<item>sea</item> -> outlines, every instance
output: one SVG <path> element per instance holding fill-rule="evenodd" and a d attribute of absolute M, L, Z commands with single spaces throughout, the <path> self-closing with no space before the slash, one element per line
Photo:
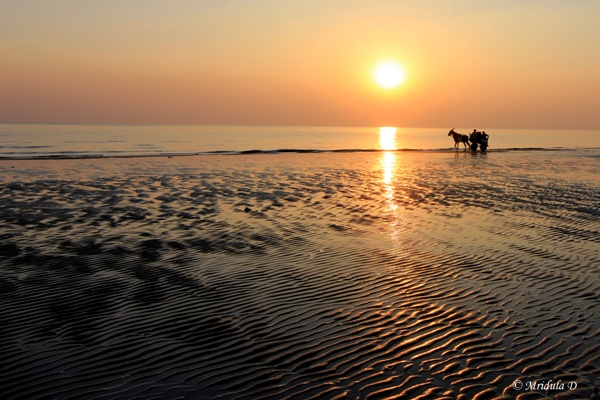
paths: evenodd
<path fill-rule="evenodd" d="M 219 126 L 197 125 L 70 125 L 48 124 L 0 124 L 0 159 L 88 158 L 212 154 L 248 154 L 296 152 L 357 152 L 382 151 L 455 151 L 452 137 L 448 136 L 449 128 L 363 127 L 270 126 Z M 556 151 L 578 149 L 600 150 L 600 130 L 571 130 L 477 129 L 485 131 L 489 136 L 488 152 L 501 151 L 540 150 Z M 468 134 L 473 128 L 455 128 L 458 133 Z"/>

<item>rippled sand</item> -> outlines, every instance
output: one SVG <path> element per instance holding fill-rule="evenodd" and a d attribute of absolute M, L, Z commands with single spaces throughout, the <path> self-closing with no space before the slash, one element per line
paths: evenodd
<path fill-rule="evenodd" d="M 295 398 L 423 398 L 590 398 L 600 383 L 600 155 L 597 151 L 554 152 L 454 153 L 380 153 L 306 154 L 44 161 L 0 161 L 0 384 L 3 399 Z M 513 382 L 549 381 L 577 382 L 577 390 L 515 390 Z"/>

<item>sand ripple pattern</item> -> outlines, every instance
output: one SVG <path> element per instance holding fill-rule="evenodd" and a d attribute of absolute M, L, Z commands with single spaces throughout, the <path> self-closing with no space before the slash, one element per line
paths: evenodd
<path fill-rule="evenodd" d="M 392 179 L 388 179 L 379 154 L 336 155 L 333 166 L 312 154 L 273 164 L 264 160 L 223 166 L 201 157 L 196 161 L 138 164 L 119 173 L 81 174 L 80 179 L 6 180 L 0 187 L 0 386 L 3 399 L 149 399 L 153 398 L 224 399 L 393 399 L 590 398 L 600 379 L 600 182 L 553 173 L 562 163 L 584 175 L 597 170 L 600 158 L 590 157 L 574 162 L 565 153 L 548 162 L 544 156 L 497 154 L 492 156 L 396 155 Z M 513 389 L 514 380 L 577 381 L 576 391 L 528 392 Z"/>

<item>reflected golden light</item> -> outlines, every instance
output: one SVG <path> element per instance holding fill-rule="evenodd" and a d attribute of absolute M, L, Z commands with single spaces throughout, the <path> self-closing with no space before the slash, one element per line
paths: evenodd
<path fill-rule="evenodd" d="M 393 152 L 384 152 L 381 160 L 383 172 L 383 177 L 382 181 L 386 186 L 386 192 L 390 192 L 393 196 L 393 186 L 391 186 L 393 179 L 396 156 Z"/>
<path fill-rule="evenodd" d="M 396 143 L 396 136 L 397 128 L 393 127 L 381 127 L 379 132 L 380 140 L 380 146 L 382 150 L 397 150 Z"/>
<path fill-rule="evenodd" d="M 386 204 L 390 218 L 390 236 L 393 241 L 397 241 L 399 233 L 399 225 L 403 219 L 402 210 L 396 203 L 395 198 L 395 182 L 398 177 L 398 163 L 400 159 L 400 155 L 394 150 L 397 150 L 396 138 L 397 128 L 393 127 L 379 127 L 379 140 L 381 150 L 386 150 L 381 153 L 380 161 L 382 174 L 382 185 L 384 200 Z"/>
<path fill-rule="evenodd" d="M 382 153 L 380 161 L 382 168 L 382 181 L 384 200 L 386 204 L 389 217 L 389 234 L 391 239 L 394 243 L 398 242 L 401 230 L 401 226 L 403 219 L 403 213 L 401 208 L 396 204 L 395 195 L 395 181 L 397 178 L 397 173 L 399 157 L 397 153 L 392 151 L 386 151 Z"/>

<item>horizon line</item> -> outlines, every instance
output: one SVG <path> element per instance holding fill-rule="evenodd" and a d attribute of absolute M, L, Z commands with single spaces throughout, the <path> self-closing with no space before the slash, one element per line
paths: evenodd
<path fill-rule="evenodd" d="M 145 126 L 149 127 L 154 126 L 220 126 L 243 127 L 315 127 L 338 128 L 374 128 L 389 127 L 409 129 L 446 129 L 446 127 L 436 126 L 405 126 L 385 124 L 381 125 L 337 125 L 333 124 L 321 125 L 308 124 L 304 125 L 294 124 L 238 124 L 232 123 L 228 124 L 220 123 L 109 123 L 87 122 L 22 122 L 24 121 L 12 122 L 0 121 L 0 125 L 53 125 L 60 126 L 60 125 L 69 126 Z M 573 128 L 557 127 L 553 128 L 537 127 L 497 127 L 488 127 L 484 129 L 519 130 L 542 130 L 553 131 L 562 130 L 585 131 L 596 131 L 600 132 L 600 127 L 596 128 Z M 460 127 L 457 129 L 469 129 L 471 128 Z"/>

